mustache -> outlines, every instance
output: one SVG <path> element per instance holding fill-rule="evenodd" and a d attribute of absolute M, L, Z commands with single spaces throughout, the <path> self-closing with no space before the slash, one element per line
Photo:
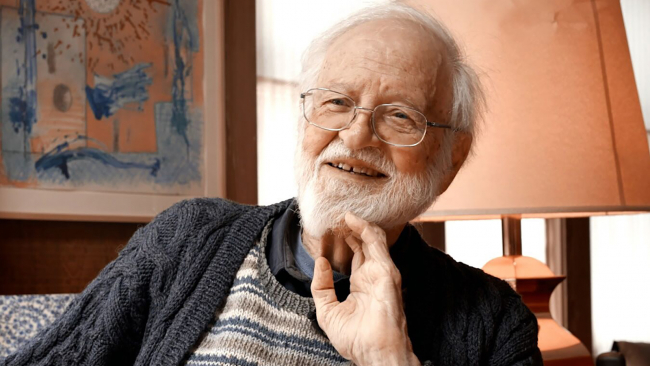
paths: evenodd
<path fill-rule="evenodd" d="M 350 158 L 363 161 L 374 169 L 384 173 L 391 177 L 396 173 L 396 168 L 393 162 L 379 149 L 372 147 L 367 147 L 357 150 L 351 150 L 339 139 L 333 141 L 326 147 L 325 147 L 316 160 L 314 167 L 316 172 L 318 167 L 328 161 L 345 158 Z"/>

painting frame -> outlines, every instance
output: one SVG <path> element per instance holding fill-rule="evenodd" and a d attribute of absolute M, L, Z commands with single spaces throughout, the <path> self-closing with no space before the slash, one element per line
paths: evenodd
<path fill-rule="evenodd" d="M 0 219 L 25 219 L 48 220 L 124 222 L 148 222 L 156 215 L 176 202 L 197 197 L 224 197 L 226 189 L 226 159 L 224 59 L 224 36 L 223 32 L 224 12 L 224 1 L 203 1 L 203 48 L 204 65 L 203 86 L 204 100 L 203 111 L 202 160 L 203 184 L 201 194 L 191 195 L 158 194 L 152 193 L 135 193 L 47 189 L 0 186 Z"/>

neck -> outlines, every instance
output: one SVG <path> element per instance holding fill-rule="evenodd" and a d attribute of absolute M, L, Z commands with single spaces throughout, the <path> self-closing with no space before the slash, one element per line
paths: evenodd
<path fill-rule="evenodd" d="M 342 232 L 337 232 L 329 231 L 321 237 L 317 237 L 309 234 L 305 229 L 302 233 L 302 241 L 305 248 L 310 255 L 314 260 L 319 257 L 325 257 L 330 263 L 333 270 L 347 275 L 351 275 L 351 266 L 353 253 L 349 246 L 344 239 L 350 235 L 350 230 L 347 229 Z M 406 224 L 401 224 L 389 229 L 382 228 L 386 231 L 387 244 L 389 248 L 394 245 Z"/>

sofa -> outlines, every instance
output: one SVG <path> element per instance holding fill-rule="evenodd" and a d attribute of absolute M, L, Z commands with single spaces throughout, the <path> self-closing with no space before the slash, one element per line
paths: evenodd
<path fill-rule="evenodd" d="M 619 341 L 615 341 L 612 347 L 612 351 L 601 354 L 597 357 L 596 366 L 650 366 L 650 343 L 639 343 Z"/>
<path fill-rule="evenodd" d="M 45 328 L 54 322 L 56 318 L 62 314 L 75 296 L 74 294 L 55 294 L 51 295 L 6 295 L 0 296 L 0 361 L 16 351 L 23 345 L 36 336 L 39 331 Z"/>

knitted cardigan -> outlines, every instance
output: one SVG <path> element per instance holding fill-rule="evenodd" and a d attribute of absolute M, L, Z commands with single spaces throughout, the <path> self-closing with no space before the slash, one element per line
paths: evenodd
<path fill-rule="evenodd" d="M 269 206 L 245 206 L 221 199 L 194 199 L 176 204 L 159 215 L 149 224 L 137 231 L 123 250 L 71 304 L 64 314 L 23 348 L 0 363 L 4 365 L 178 365 L 183 361 L 227 296 L 235 275 L 243 260 L 268 221 L 283 212 L 292 200 Z M 426 245 L 412 227 L 407 226 L 413 233 L 408 253 L 397 266 L 402 274 L 407 325 L 415 353 L 421 361 L 438 365 L 542 365 L 537 344 L 537 320 L 513 290 L 505 283 L 474 268 L 456 262 L 445 254 Z"/>

